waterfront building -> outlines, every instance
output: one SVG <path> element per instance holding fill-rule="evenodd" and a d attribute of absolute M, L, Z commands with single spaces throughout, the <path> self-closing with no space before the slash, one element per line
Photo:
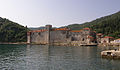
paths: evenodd
<path fill-rule="evenodd" d="M 52 25 L 47 25 L 46 24 L 45 29 L 37 30 L 29 31 L 27 34 L 27 43 L 33 44 L 31 43 L 36 44 L 61 44 L 59 43 L 64 44 L 74 44 L 77 43 L 75 44 L 79 45 L 77 44 L 82 45 L 84 44 L 85 45 L 89 44 L 96 43 L 96 35 L 95 31 L 93 31 L 89 28 L 84 28 L 81 30 L 72 30 L 68 28 L 64 27 L 66 28 L 52 28 Z"/>
<path fill-rule="evenodd" d="M 98 33 L 96 34 L 97 40 L 98 45 L 100 42 L 101 44 L 101 39 L 103 38 L 103 34 L 102 33 Z"/>
<path fill-rule="evenodd" d="M 114 40 L 114 38 L 109 36 L 105 36 L 104 38 L 101 38 L 101 43 L 109 43 Z"/>
<path fill-rule="evenodd" d="M 120 39 L 117 39 L 112 42 L 114 43 L 120 43 Z"/>

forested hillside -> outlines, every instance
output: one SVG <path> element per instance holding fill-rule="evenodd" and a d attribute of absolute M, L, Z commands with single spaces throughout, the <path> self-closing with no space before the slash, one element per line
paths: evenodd
<path fill-rule="evenodd" d="M 120 38 L 120 12 L 117 12 L 117 13 L 103 17 L 99 18 L 100 19 L 93 20 L 93 21 L 82 24 L 76 24 L 68 25 L 68 27 L 74 30 L 78 30 L 84 28 L 85 27 L 89 27 L 96 31 L 98 33 L 102 33 L 109 36 L 112 36 L 116 38 Z"/>
<path fill-rule="evenodd" d="M 26 36 L 27 31 L 27 27 L 25 27 L 16 23 L 4 18 L 1 18 L 0 16 L 0 42 L 26 42 L 27 38 L 27 34 Z"/>

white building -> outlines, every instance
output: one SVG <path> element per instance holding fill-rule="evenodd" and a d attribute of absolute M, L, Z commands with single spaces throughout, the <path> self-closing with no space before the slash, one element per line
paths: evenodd
<path fill-rule="evenodd" d="M 114 39 L 114 43 L 120 43 L 120 39 L 116 39 L 115 41 Z"/>

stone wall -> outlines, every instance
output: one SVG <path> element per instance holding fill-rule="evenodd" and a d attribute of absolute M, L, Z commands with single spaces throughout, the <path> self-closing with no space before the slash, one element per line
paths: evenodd
<path fill-rule="evenodd" d="M 42 44 L 46 44 L 48 39 L 47 35 L 47 31 L 43 31 L 45 32 L 32 32 L 31 35 L 31 43 Z"/>
<path fill-rule="evenodd" d="M 42 30 L 30 31 L 28 34 L 28 43 L 43 44 L 54 44 L 52 43 L 61 44 L 59 43 L 69 44 L 73 42 L 74 45 L 74 42 L 78 42 L 82 44 L 89 44 L 93 42 L 95 41 L 93 40 L 97 37 L 96 36 L 95 32 L 91 31 L 89 28 L 77 31 L 73 31 L 66 28 L 57 28 L 53 29 L 51 25 L 47 25 L 46 27 L 47 28 Z"/>
<path fill-rule="evenodd" d="M 101 43 L 109 43 L 115 39 L 109 38 L 101 38 Z"/>
<path fill-rule="evenodd" d="M 84 44 L 86 43 L 87 45 L 88 43 L 94 42 L 94 39 L 96 38 L 96 34 L 94 32 L 91 31 L 86 31 L 86 30 L 80 31 L 80 32 L 71 32 L 72 41 L 79 41 L 80 43 L 84 43 Z M 90 39 L 89 37 L 91 37 Z M 93 38 L 91 39 L 91 38 Z"/>
<path fill-rule="evenodd" d="M 68 33 L 70 32 L 68 31 L 64 31 L 58 30 L 56 31 L 50 31 L 50 43 L 65 43 L 69 41 L 71 41 L 70 37 Z"/>

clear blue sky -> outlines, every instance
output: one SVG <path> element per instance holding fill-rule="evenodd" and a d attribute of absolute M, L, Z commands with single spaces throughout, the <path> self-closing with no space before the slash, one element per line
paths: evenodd
<path fill-rule="evenodd" d="M 79 23 L 80 24 L 86 22 L 88 22 L 100 17 L 108 15 L 114 13 L 118 11 L 120 11 L 120 0 L 0 0 L 0 17 L 6 18 L 18 23 L 25 26 L 27 25 L 29 27 L 36 27 L 43 26 L 47 24 L 52 24 L 54 26 L 62 26 L 71 24 L 75 23 Z"/>

